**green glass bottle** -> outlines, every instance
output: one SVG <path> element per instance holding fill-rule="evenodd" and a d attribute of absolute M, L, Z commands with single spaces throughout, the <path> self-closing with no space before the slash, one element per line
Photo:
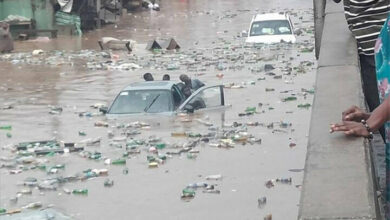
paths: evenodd
<path fill-rule="evenodd" d="M 12 126 L 10 125 L 2 125 L 4 126 L 0 126 L 0 130 L 12 130 Z"/>
<path fill-rule="evenodd" d="M 156 144 L 156 148 L 159 149 L 163 149 L 167 146 L 166 145 L 165 143 L 158 143 L 160 144 Z"/>
<path fill-rule="evenodd" d="M 148 162 L 152 162 L 155 161 L 156 158 L 154 156 L 148 155 L 147 156 L 147 160 Z"/>
<path fill-rule="evenodd" d="M 37 166 L 40 170 L 46 170 L 46 165 L 45 164 L 41 164 Z"/>
<path fill-rule="evenodd" d="M 113 163 L 111 164 L 116 165 L 122 165 L 126 164 L 126 159 L 117 159 L 111 162 Z"/>
<path fill-rule="evenodd" d="M 198 133 L 190 133 L 189 132 L 188 137 L 195 138 L 202 137 L 202 135 Z"/>
<path fill-rule="evenodd" d="M 311 104 L 307 103 L 305 104 L 300 104 L 296 107 L 301 108 L 307 108 L 311 107 Z"/>
<path fill-rule="evenodd" d="M 287 97 L 283 99 L 283 102 L 292 101 L 297 100 L 297 97 L 291 96 L 289 97 Z"/>
<path fill-rule="evenodd" d="M 186 188 L 182 190 L 182 198 L 190 198 L 195 196 L 195 192 L 194 190 L 189 188 Z"/>
<path fill-rule="evenodd" d="M 88 189 L 74 189 L 72 192 L 73 194 L 78 195 L 88 195 Z"/>
<path fill-rule="evenodd" d="M 256 112 L 256 107 L 247 107 L 245 111 L 246 112 Z"/>

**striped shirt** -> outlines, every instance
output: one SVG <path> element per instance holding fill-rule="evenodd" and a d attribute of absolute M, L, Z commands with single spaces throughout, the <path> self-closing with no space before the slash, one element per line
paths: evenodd
<path fill-rule="evenodd" d="M 345 15 L 349 28 L 352 32 L 356 39 L 358 46 L 358 50 L 359 54 L 364 55 L 374 55 L 374 49 L 376 40 L 378 37 L 382 27 L 387 18 L 390 8 L 390 0 L 344 0 L 344 7 Z"/>

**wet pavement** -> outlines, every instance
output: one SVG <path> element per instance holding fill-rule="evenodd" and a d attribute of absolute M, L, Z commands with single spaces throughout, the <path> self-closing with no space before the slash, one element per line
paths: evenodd
<path fill-rule="evenodd" d="M 161 2 L 161 11 L 144 11 L 125 15 L 117 26 L 111 25 L 90 33 L 85 33 L 82 38 L 61 37 L 49 42 L 18 42 L 14 53 L 8 56 L 1 56 L 0 92 L 0 126 L 12 124 L 12 130 L 0 130 L 0 164 L 9 164 L 11 158 L 16 156 L 13 146 L 20 142 L 55 139 L 64 142 L 78 142 L 101 137 L 101 143 L 93 146 L 85 146 L 85 151 L 102 153 L 102 157 L 114 160 L 122 157 L 134 140 L 149 140 L 152 135 L 162 139 L 157 143 L 165 143 L 167 147 L 158 151 L 163 154 L 176 151 L 197 138 L 173 137 L 171 132 L 181 132 L 205 134 L 215 132 L 208 143 L 201 141 L 193 148 L 197 157 L 187 153 L 169 156 L 164 164 L 159 164 L 157 168 L 149 168 L 148 155 L 157 156 L 150 151 L 155 142 L 145 143 L 135 147 L 140 153 L 126 156 L 126 165 L 105 165 L 105 159 L 96 160 L 85 158 L 85 153 L 69 153 L 39 157 L 32 163 L 22 163 L 10 168 L 2 166 L 0 170 L 0 208 L 15 210 L 33 202 L 41 202 L 43 207 L 52 207 L 76 219 L 205 219 L 259 219 L 271 213 L 274 219 L 297 219 L 303 174 L 301 170 L 304 166 L 311 108 L 297 108 L 301 104 L 312 104 L 316 62 L 314 61 L 311 2 L 302 0 L 259 1 L 182 1 Z M 225 102 L 232 106 L 223 111 L 209 112 L 182 117 L 158 117 L 146 118 L 136 117 L 108 121 L 109 128 L 95 126 L 96 121 L 106 121 L 105 116 L 95 115 L 78 116 L 83 112 L 98 113 L 91 105 L 98 103 L 108 104 L 123 87 L 132 82 L 140 81 L 144 72 L 152 72 L 157 80 L 167 73 L 175 80 L 183 72 L 208 84 L 225 84 Z M 247 29 L 253 13 L 290 11 L 296 28 L 302 28 L 303 34 L 297 37 L 297 45 L 284 44 L 273 46 L 245 46 L 243 38 L 237 37 L 241 31 Z M 49 178 L 72 176 L 88 169 L 108 169 L 108 175 L 58 184 L 57 190 L 39 190 L 33 186 L 31 195 L 20 193 L 16 203 L 11 201 L 26 187 L 19 184 L 28 177 L 36 177 L 40 183 Z M 98 50 L 97 39 L 105 36 L 136 40 L 138 44 L 133 54 L 129 55 L 123 52 L 114 52 L 107 57 Z M 142 49 L 155 37 L 174 37 L 182 48 L 178 53 L 151 53 Z M 232 140 L 235 147 L 226 149 L 212 144 L 219 141 L 224 130 L 243 130 L 242 136 L 250 134 L 263 140 L 260 144 Z M 182 191 L 188 184 L 204 182 L 215 187 L 220 193 L 202 193 L 203 189 L 196 189 L 194 199 L 181 200 Z M 50 174 L 48 167 L 65 163 L 65 169 L 58 168 L 58 173 Z M 75 189 L 88 189 L 87 196 L 66 193 Z M 256 107 L 256 113 L 242 117 L 238 116 L 249 107 Z M 122 142 L 123 132 L 136 130 L 141 134 L 132 134 Z M 116 68 L 122 64 L 137 64 L 140 68 Z M 43 55 L 31 56 L 33 49 L 44 49 Z M 52 106 L 62 106 L 62 112 L 51 114 Z M 223 178 L 216 180 L 207 180 L 206 176 L 220 174 Z M 133 123 L 137 121 L 146 122 L 151 126 L 136 127 Z M 291 183 L 276 182 L 276 178 L 291 178 Z M 105 187 L 104 183 L 107 178 L 114 181 L 113 187 Z M 264 71 L 265 64 L 270 64 L 276 69 Z M 114 140 L 121 142 L 122 148 L 113 145 Z M 212 129 L 205 125 L 204 120 L 214 125 Z M 38 168 L 41 164 L 46 164 L 46 171 Z M 289 97 L 296 97 L 296 100 L 282 101 Z M 172 65 L 180 69 L 166 70 Z M 12 170 L 22 170 L 16 174 L 10 174 Z M 266 204 L 258 200 L 266 196 Z M 108 138 L 111 130 L 115 138 Z M 266 182 L 272 179 L 272 188 Z M 85 132 L 86 136 L 79 135 L 79 131 Z M 124 174 L 124 168 L 128 168 L 128 174 Z M 221 79 L 216 74 L 224 74 Z M 26 207 L 22 213 L 30 211 Z"/>

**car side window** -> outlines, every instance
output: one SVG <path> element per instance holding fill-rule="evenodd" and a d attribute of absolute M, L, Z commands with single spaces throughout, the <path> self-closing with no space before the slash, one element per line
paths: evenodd
<path fill-rule="evenodd" d="M 189 103 L 195 111 L 196 110 L 204 108 L 208 108 L 219 107 L 223 105 L 222 98 L 221 90 L 219 86 L 214 86 L 216 87 L 211 87 L 203 90 L 193 97 L 189 102 Z"/>
<path fill-rule="evenodd" d="M 184 99 L 176 86 L 173 86 L 171 90 L 173 97 L 173 99 L 175 107 L 178 107 L 184 100 Z"/>

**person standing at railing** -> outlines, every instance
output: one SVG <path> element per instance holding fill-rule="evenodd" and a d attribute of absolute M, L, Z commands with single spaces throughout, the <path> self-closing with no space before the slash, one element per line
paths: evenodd
<path fill-rule="evenodd" d="M 347 135 L 364 137 L 372 139 L 373 132 L 385 125 L 385 140 L 386 172 L 386 219 L 390 219 L 390 95 L 390 37 L 390 15 L 384 24 L 384 25 L 376 42 L 375 49 L 376 75 L 378 81 L 379 99 L 381 103 L 371 114 L 367 113 L 355 106 L 352 107 L 343 112 L 342 117 L 342 121 L 343 122 L 331 125 L 331 131 L 343 132 Z"/>
<path fill-rule="evenodd" d="M 390 0 L 343 0 L 344 7 L 345 15 L 349 28 L 353 34 L 357 42 L 357 46 L 360 60 L 361 73 L 364 95 L 370 111 L 373 111 L 379 104 L 375 67 L 374 48 L 376 40 L 378 37 L 381 29 L 388 15 L 390 8 Z M 333 0 L 337 3 L 341 2 L 342 0 Z"/>

